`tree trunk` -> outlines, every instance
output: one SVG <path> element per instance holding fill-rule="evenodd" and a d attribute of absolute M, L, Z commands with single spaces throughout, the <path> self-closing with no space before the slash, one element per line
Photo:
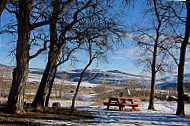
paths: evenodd
<path fill-rule="evenodd" d="M 186 21 L 186 25 L 185 38 L 181 45 L 180 54 L 180 61 L 178 67 L 178 81 L 177 85 L 178 95 L 177 108 L 176 115 L 181 115 L 179 116 L 185 115 L 184 108 L 184 70 L 185 58 L 186 50 L 189 38 L 190 30 L 190 5 L 189 0 L 186 2 L 187 14 Z"/>
<path fill-rule="evenodd" d="M 0 3 L 0 17 L 3 11 L 6 6 L 6 5 L 8 2 L 8 0 L 1 0 Z"/>
<path fill-rule="evenodd" d="M 154 98 L 155 86 L 156 72 L 156 60 L 157 52 L 158 38 L 155 42 L 154 49 L 153 57 L 152 66 L 152 70 L 151 85 L 151 92 L 149 101 L 149 105 L 148 109 L 153 110 L 154 110 Z"/>
<path fill-rule="evenodd" d="M 18 23 L 18 38 L 16 52 L 16 60 L 17 64 L 16 67 L 13 72 L 13 77 L 12 86 L 9 95 L 8 99 L 7 110 L 9 113 L 13 113 L 17 112 L 18 113 L 23 111 L 24 99 L 24 91 L 27 80 L 28 74 L 28 69 L 29 47 L 30 31 L 29 27 L 30 17 L 30 12 L 29 5 L 28 1 L 24 0 L 19 0 L 19 13 L 17 17 Z"/>
<path fill-rule="evenodd" d="M 33 107 L 44 107 L 45 101 L 46 96 L 49 88 L 49 83 L 50 85 L 53 74 L 53 71 L 57 63 L 59 55 L 60 54 L 51 50 L 53 49 L 50 49 L 48 61 L 47 65 L 42 78 L 37 92 L 34 100 L 32 104 Z"/>
<path fill-rule="evenodd" d="M 57 71 L 57 66 L 54 70 L 54 71 L 50 84 L 48 93 L 46 97 L 45 105 L 47 108 L 49 104 L 49 100 L 53 86 L 54 79 L 55 79 Z"/>
<path fill-rule="evenodd" d="M 157 2 L 158 1 L 154 0 L 154 7 L 158 23 L 158 26 L 156 30 L 156 37 L 154 45 L 154 49 L 153 56 L 152 64 L 151 68 L 152 66 L 152 70 L 151 85 L 151 90 L 149 102 L 149 106 L 148 109 L 153 110 L 155 110 L 154 105 L 154 98 L 155 88 L 156 72 L 157 72 L 156 69 L 156 65 L 157 53 L 158 43 L 160 35 L 161 22 L 157 8 Z"/>
<path fill-rule="evenodd" d="M 71 115 L 74 111 L 74 108 L 75 102 L 79 89 L 81 83 L 83 78 L 83 76 L 88 67 L 91 65 L 94 58 L 93 58 L 91 59 L 90 59 L 89 63 L 87 65 L 83 70 L 80 76 L 80 78 L 78 82 L 78 83 L 74 96 L 72 100 L 72 104 L 70 112 Z"/>
<path fill-rule="evenodd" d="M 57 64 L 58 58 L 62 48 L 62 46 L 58 46 L 57 32 L 56 23 L 58 16 L 55 9 L 55 13 L 52 14 L 50 26 L 50 49 L 48 58 L 48 62 L 42 78 L 37 92 L 34 100 L 32 104 L 33 107 L 44 107 L 46 95 L 50 85 L 53 74 L 53 71 Z"/>

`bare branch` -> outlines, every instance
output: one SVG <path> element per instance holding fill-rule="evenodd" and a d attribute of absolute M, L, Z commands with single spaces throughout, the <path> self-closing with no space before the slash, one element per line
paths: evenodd
<path fill-rule="evenodd" d="M 173 11 L 173 12 L 178 19 L 184 23 L 186 23 L 186 21 L 182 20 L 182 18 L 176 13 L 175 9 L 171 7 L 171 8 Z"/>
<path fill-rule="evenodd" d="M 35 23 L 30 25 L 30 30 L 34 30 L 35 28 L 49 24 L 50 24 L 50 21 L 43 21 L 41 22 Z"/>
<path fill-rule="evenodd" d="M 62 8 L 57 12 L 58 14 L 59 15 L 63 13 L 66 6 L 72 2 L 76 0 L 69 0 L 67 1 L 62 3 Z"/>
<path fill-rule="evenodd" d="M 180 64 L 178 62 L 174 55 L 170 52 L 168 48 L 166 48 L 161 45 L 162 46 L 159 45 L 158 47 L 162 49 L 166 50 L 173 59 L 177 66 L 178 65 Z"/>
<path fill-rule="evenodd" d="M 47 49 L 47 47 L 46 47 L 48 42 L 50 42 L 50 40 L 48 40 L 44 42 L 44 47 L 38 50 L 34 55 L 30 56 L 29 55 L 29 60 L 34 58 L 38 56 L 39 54 Z"/>
<path fill-rule="evenodd" d="M 18 12 L 16 11 L 10 10 L 9 8 L 5 7 L 8 12 L 11 13 L 18 15 Z"/>
<path fill-rule="evenodd" d="M 1 0 L 0 3 L 0 17 L 3 11 L 6 6 L 6 5 L 8 2 L 8 0 Z"/>
<path fill-rule="evenodd" d="M 56 66 L 57 67 L 62 64 L 68 61 L 71 55 L 76 49 L 80 48 L 81 44 L 80 42 L 79 45 L 71 50 L 68 54 L 66 58 L 67 59 L 63 59 L 65 60 L 59 62 Z"/>
<path fill-rule="evenodd" d="M 87 8 L 90 4 L 91 2 L 92 4 L 92 0 L 89 0 L 84 7 L 81 8 L 74 13 L 73 17 L 73 21 L 66 27 L 66 31 L 71 28 L 74 24 L 78 22 L 77 18 L 79 13 L 83 10 Z"/>

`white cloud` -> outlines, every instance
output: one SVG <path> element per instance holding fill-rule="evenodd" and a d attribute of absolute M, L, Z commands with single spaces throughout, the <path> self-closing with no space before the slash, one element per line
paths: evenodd
<path fill-rule="evenodd" d="M 112 59 L 121 60 L 128 60 L 124 57 L 122 56 L 114 56 L 116 57 L 111 57 Z"/>
<path fill-rule="evenodd" d="M 7 47 L 7 45 L 5 44 L 0 44 L 0 47 Z"/>
<path fill-rule="evenodd" d="M 136 47 L 132 47 L 130 48 L 124 48 L 116 51 L 111 58 L 114 60 L 124 60 L 122 61 L 131 60 L 129 61 L 133 60 L 136 61 L 134 60 L 138 60 L 138 56 L 136 56 L 140 53 L 138 52 Z"/>
<path fill-rule="evenodd" d="M 132 33 L 126 33 L 124 37 L 129 40 L 133 40 L 133 38 L 134 34 Z"/>

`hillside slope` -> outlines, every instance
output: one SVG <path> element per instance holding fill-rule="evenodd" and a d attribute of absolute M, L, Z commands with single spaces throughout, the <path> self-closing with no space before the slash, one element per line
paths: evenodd
<path fill-rule="evenodd" d="M 150 83 L 150 77 L 147 76 L 137 75 L 132 74 L 119 71 L 120 70 L 112 70 L 108 71 L 99 69 L 90 69 L 92 70 L 87 70 L 84 75 L 83 80 L 86 84 L 97 84 L 106 83 L 110 84 L 115 83 L 119 84 L 124 83 L 129 80 L 136 80 L 140 85 L 143 81 L 145 83 Z M 55 82 L 57 83 L 61 83 L 63 79 L 61 78 L 64 78 L 64 80 L 70 83 L 74 83 L 78 82 L 82 69 L 74 69 L 76 70 L 58 72 L 56 78 Z M 156 81 L 156 85 L 162 87 L 160 88 L 165 89 L 169 87 L 176 87 L 177 80 L 177 76 L 167 76 L 169 77 L 164 77 L 159 79 Z M 40 82 L 41 79 L 43 75 L 43 71 L 45 70 L 41 69 L 31 68 L 29 71 L 28 81 L 31 82 L 35 82 L 33 81 Z M 1 77 L 5 77 L 9 79 L 12 79 L 12 71 L 14 67 L 4 65 L 0 64 L 0 75 Z M 190 89 L 190 73 L 186 73 L 184 76 L 184 79 L 185 87 Z"/>

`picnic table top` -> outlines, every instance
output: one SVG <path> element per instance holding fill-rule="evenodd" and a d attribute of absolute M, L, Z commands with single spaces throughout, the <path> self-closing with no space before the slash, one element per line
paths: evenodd
<path fill-rule="evenodd" d="M 136 98 L 132 98 L 122 97 L 107 97 L 111 100 L 112 99 L 125 100 L 134 100 Z"/>

